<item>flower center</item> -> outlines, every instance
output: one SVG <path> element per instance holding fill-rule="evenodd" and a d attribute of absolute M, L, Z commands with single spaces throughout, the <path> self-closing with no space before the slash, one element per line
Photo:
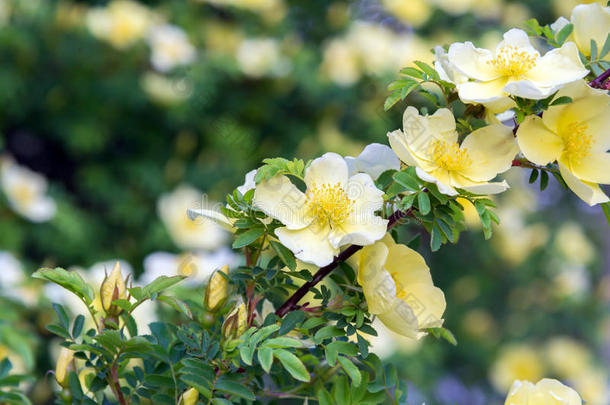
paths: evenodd
<path fill-rule="evenodd" d="M 442 140 L 438 140 L 432 143 L 430 151 L 430 155 L 435 163 L 443 169 L 450 171 L 460 170 L 470 165 L 472 161 L 469 156 L 467 150 L 460 147 L 457 142 L 447 142 Z"/>
<path fill-rule="evenodd" d="M 590 151 L 594 142 L 594 141 L 591 135 L 587 135 L 588 126 L 584 122 L 580 122 L 572 122 L 561 131 L 560 135 L 564 143 L 564 152 L 572 163 L 578 163 L 581 159 L 590 155 Z"/>
<path fill-rule="evenodd" d="M 14 197 L 20 204 L 27 205 L 31 203 L 35 199 L 35 194 L 31 188 L 25 185 L 21 184 L 15 187 L 13 191 Z"/>
<path fill-rule="evenodd" d="M 498 51 L 493 59 L 488 61 L 487 63 L 493 66 L 505 76 L 518 76 L 523 74 L 533 68 L 536 64 L 537 56 L 524 50 L 519 50 L 516 46 L 507 45 L 509 46 L 504 46 Z"/>
<path fill-rule="evenodd" d="M 326 184 L 319 186 L 314 185 L 308 189 L 306 194 L 307 198 L 307 204 L 313 217 L 317 218 L 318 222 L 327 223 L 334 225 L 339 225 L 345 221 L 349 216 L 352 210 L 354 203 L 348 196 L 345 190 L 338 183 L 334 185 Z"/>
<path fill-rule="evenodd" d="M 394 273 L 390 273 L 390 275 L 394 281 L 394 282 L 396 286 L 396 297 L 402 300 L 407 297 L 407 293 L 398 279 L 398 273 L 396 272 L 392 272 Z"/>

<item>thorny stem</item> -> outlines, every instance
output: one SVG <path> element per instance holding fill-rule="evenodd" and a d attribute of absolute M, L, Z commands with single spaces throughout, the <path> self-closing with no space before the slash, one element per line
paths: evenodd
<path fill-rule="evenodd" d="M 607 89 L 607 84 L 603 83 L 610 78 L 610 68 L 603 73 L 591 82 L 590 83 L 589 85 L 594 88 L 603 89 Z"/>
<path fill-rule="evenodd" d="M 535 169 L 546 171 L 553 173 L 558 173 L 557 169 L 549 168 L 544 166 L 536 165 L 532 163 L 525 159 L 514 159 L 512 163 L 513 168 L 514 167 L 519 167 Z"/>
<path fill-rule="evenodd" d="M 278 317 L 282 317 L 292 310 L 299 309 L 297 304 L 307 293 L 307 292 L 338 267 L 338 265 L 346 260 L 361 249 L 364 246 L 355 245 L 351 245 L 337 256 L 334 259 L 331 263 L 319 269 L 314 275 L 311 281 L 307 282 L 300 287 L 281 307 L 277 309 L 275 313 Z M 404 212 L 398 210 L 390 216 L 387 228 L 389 230 L 399 223 L 405 217 L 414 216 L 413 211 L 410 209 Z"/>

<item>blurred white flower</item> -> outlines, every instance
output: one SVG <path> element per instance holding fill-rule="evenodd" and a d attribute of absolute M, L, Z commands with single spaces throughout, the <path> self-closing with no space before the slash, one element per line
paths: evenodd
<path fill-rule="evenodd" d="M 0 0 L 0 25 L 7 23 L 10 17 L 12 11 L 11 9 L 11 5 L 8 0 Z"/>
<path fill-rule="evenodd" d="M 574 386 L 582 397 L 583 401 L 587 405 L 610 405 L 610 383 L 607 370 L 600 369 L 592 367 L 582 372 L 573 379 Z"/>
<path fill-rule="evenodd" d="M 554 242 L 555 246 L 561 255 L 571 263 L 585 265 L 591 262 L 595 257 L 595 250 L 591 243 L 585 234 L 583 228 L 575 222 L 567 222 L 562 224 L 557 233 Z"/>
<path fill-rule="evenodd" d="M 344 158 L 348 166 L 349 175 L 352 176 L 359 172 L 365 173 L 371 176 L 374 181 L 384 172 L 388 170 L 400 170 L 400 161 L 394 152 L 389 146 L 377 143 L 373 143 L 366 146 L 362 152 L 356 157 L 348 156 Z"/>
<path fill-rule="evenodd" d="M 11 158 L 5 158 L 0 161 L 0 175 L 2 188 L 7 198 L 12 209 L 22 216 L 33 222 L 44 222 L 49 220 L 55 215 L 56 209 L 55 201 L 50 197 L 46 195 L 48 185 L 46 180 L 43 176 L 15 163 Z"/>
<path fill-rule="evenodd" d="M 335 83 L 342 86 L 348 86 L 353 84 L 358 81 L 361 75 L 361 68 L 357 49 L 350 43 L 343 38 L 336 38 L 327 42 L 323 51 L 323 61 L 321 67 L 321 71 L 331 80 Z"/>
<path fill-rule="evenodd" d="M 12 253 L 5 251 L 0 251 L 0 294 L 11 294 L 12 288 L 19 284 L 24 279 L 24 275 L 21 264 Z"/>
<path fill-rule="evenodd" d="M 228 233 L 219 225 L 210 219 L 202 217 L 191 219 L 187 216 L 187 209 L 206 209 L 214 210 L 215 203 L 207 201 L 205 194 L 189 186 L 182 185 L 172 192 L 161 196 L 158 202 L 158 212 L 170 235 L 176 244 L 181 248 L 187 250 L 193 250 L 204 249 L 213 250 L 224 244 L 227 240 Z"/>
<path fill-rule="evenodd" d="M 153 27 L 149 34 L 149 42 L 152 50 L 151 57 L 151 64 L 157 71 L 166 72 L 177 66 L 184 65 L 191 63 L 195 60 L 196 54 L 196 49 L 190 42 L 186 33 L 180 27 L 173 25 L 168 24 Z"/>
<path fill-rule="evenodd" d="M 167 276 L 182 275 L 189 277 L 182 284 L 201 285 L 206 282 L 212 273 L 226 264 L 231 268 L 235 267 L 239 264 L 240 258 L 229 247 L 225 247 L 213 252 L 201 252 L 194 254 L 187 253 L 181 254 L 174 254 L 166 252 L 155 252 L 148 255 L 144 260 L 144 271 L 138 279 L 138 284 L 144 285 L 148 284 L 158 277 L 163 275 Z"/>
<path fill-rule="evenodd" d="M 94 7 L 89 10 L 86 17 L 86 24 L 92 35 L 108 42 L 117 48 L 123 49 L 144 38 L 153 24 L 156 17 L 149 9 L 137 2 L 129 0 L 113 0 L 105 7 Z"/>
<path fill-rule="evenodd" d="M 187 99 L 192 91 L 192 86 L 190 82 L 184 79 L 170 78 L 160 74 L 151 72 L 144 73 L 140 81 L 140 84 L 142 88 L 154 102 L 164 105 L 171 105 L 179 103 Z"/>
<path fill-rule="evenodd" d="M 236 57 L 240 69 L 248 76 L 256 78 L 267 76 L 283 76 L 291 69 L 290 61 L 282 55 L 279 42 L 274 38 L 250 38 L 242 41 L 237 50 Z"/>

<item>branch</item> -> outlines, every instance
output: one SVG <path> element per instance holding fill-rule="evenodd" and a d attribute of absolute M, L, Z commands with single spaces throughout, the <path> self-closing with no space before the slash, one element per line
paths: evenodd
<path fill-rule="evenodd" d="M 603 73 L 591 82 L 589 84 L 591 87 L 599 89 L 604 89 L 608 90 L 604 82 L 608 79 L 610 78 L 610 68 Z"/>
<path fill-rule="evenodd" d="M 337 268 L 338 265 L 346 260 L 360 250 L 364 246 L 355 245 L 351 245 L 337 256 L 334 259 L 331 263 L 319 269 L 314 275 L 311 281 L 307 282 L 300 287 L 281 307 L 277 309 L 275 313 L 278 317 L 282 317 L 292 310 L 298 309 L 297 303 L 307 294 L 309 290 L 319 283 L 324 278 Z M 387 230 L 389 230 L 399 223 L 404 217 L 414 217 L 413 211 L 410 209 L 405 212 L 397 211 L 389 217 L 389 220 Z"/>

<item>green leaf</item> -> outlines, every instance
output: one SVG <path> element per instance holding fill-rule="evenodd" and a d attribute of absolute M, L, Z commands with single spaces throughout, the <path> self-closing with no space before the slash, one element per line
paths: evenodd
<path fill-rule="evenodd" d="M 590 55 L 591 61 L 597 60 L 598 54 L 598 50 L 596 41 L 593 39 L 591 39 L 590 42 Z"/>
<path fill-rule="evenodd" d="M 604 213 L 608 223 L 609 226 L 610 224 L 610 202 L 606 202 L 606 203 L 601 204 L 602 209 Z"/>
<path fill-rule="evenodd" d="M 252 401 L 256 399 L 252 391 L 243 385 L 225 378 L 225 376 L 221 376 L 217 381 L 214 387 L 215 389 L 237 397 Z"/>
<path fill-rule="evenodd" d="M 401 94 L 400 93 L 397 93 L 393 94 L 385 100 L 384 105 L 384 111 L 387 111 L 398 102 L 401 98 Z"/>
<path fill-rule="evenodd" d="M 193 374 L 185 374 L 180 377 L 180 380 L 188 386 L 195 388 L 198 392 L 207 398 L 211 398 L 212 394 L 212 388 L 209 381 L 200 375 Z"/>
<path fill-rule="evenodd" d="M 422 81 L 424 77 L 421 71 L 413 67 L 407 67 L 400 70 L 400 73 L 405 75 L 408 76 L 414 77 L 418 79 L 422 79 Z"/>
<path fill-rule="evenodd" d="M 164 276 L 160 276 L 154 280 L 149 284 L 142 289 L 145 296 L 150 297 L 161 292 L 162 291 L 171 287 L 180 282 L 186 278 L 186 276 L 170 276 L 172 277 Z"/>
<path fill-rule="evenodd" d="M 85 318 L 84 316 L 79 314 L 75 319 L 73 325 L 72 331 L 72 335 L 75 339 L 79 337 L 83 329 Z"/>
<path fill-rule="evenodd" d="M 66 339 L 70 339 L 71 337 L 67 329 L 59 325 L 51 324 L 47 325 L 46 324 L 46 329 L 55 334 Z"/>
<path fill-rule="evenodd" d="M 63 328 L 67 330 L 69 328 L 70 322 L 69 318 L 63 307 L 59 304 L 53 303 L 52 306 L 54 310 L 57 314 L 59 318 L 60 322 L 63 327 Z"/>
<path fill-rule="evenodd" d="M 537 169 L 533 169 L 531 173 L 528 182 L 529 180 L 529 184 L 531 184 L 535 183 L 538 177 L 539 173 Z"/>
<path fill-rule="evenodd" d="M 216 398 L 212 399 L 212 404 L 215 405 L 230 405 L 234 404 L 230 401 L 223 398 Z"/>
<path fill-rule="evenodd" d="M 544 191 L 547 188 L 549 179 L 548 173 L 545 171 L 541 171 L 540 187 L 540 191 Z"/>
<path fill-rule="evenodd" d="M 300 311 L 293 311 L 287 314 L 282 321 L 281 327 L 278 332 L 278 335 L 284 335 L 292 330 L 304 321 L 305 317 L 305 312 L 298 310 Z"/>
<path fill-rule="evenodd" d="M 237 249 L 242 248 L 249 245 L 255 241 L 265 233 L 265 229 L 261 227 L 256 227 L 258 228 L 253 228 L 243 233 L 241 233 L 233 243 L 232 248 Z"/>
<path fill-rule="evenodd" d="M 556 40 L 558 45 L 562 45 L 570 35 L 572 32 L 574 27 L 573 24 L 568 24 L 560 30 L 556 35 Z"/>
<path fill-rule="evenodd" d="M 261 366 L 266 373 L 269 373 L 270 370 L 272 365 L 273 359 L 273 350 L 270 348 L 266 347 L 262 347 L 258 350 L 257 355 L 258 359 Z"/>
<path fill-rule="evenodd" d="M 347 378 L 344 376 L 340 376 L 337 380 L 333 387 L 333 395 L 336 401 L 340 405 L 351 405 L 350 391 Z"/>
<path fill-rule="evenodd" d="M 39 270 L 32 274 L 32 277 L 52 282 L 57 284 L 77 295 L 87 305 L 91 304 L 95 296 L 93 288 L 87 284 L 77 272 L 70 272 L 58 267 L 54 269 L 44 268 Z"/>
<path fill-rule="evenodd" d="M 334 402 L 331 396 L 327 390 L 323 387 L 322 387 L 317 391 L 316 396 L 320 405 L 334 405 Z"/>
<path fill-rule="evenodd" d="M 296 268 L 296 260 L 293 253 L 290 250 L 280 243 L 276 241 L 270 240 L 270 243 L 273 249 L 280 258 L 285 265 L 293 272 Z"/>
<path fill-rule="evenodd" d="M 443 327 L 438 327 L 440 328 L 428 328 L 427 331 L 431 334 L 438 339 L 442 338 L 454 346 L 457 346 L 457 341 L 455 337 L 452 332 L 447 329 Z"/>
<path fill-rule="evenodd" d="M 303 343 L 299 340 L 295 338 L 282 336 L 274 338 L 268 340 L 263 343 L 263 346 L 275 349 L 278 348 L 284 348 L 288 347 L 295 348 L 299 348 L 303 346 Z"/>
<path fill-rule="evenodd" d="M 422 215 L 426 215 L 430 212 L 431 208 L 430 200 L 428 195 L 424 192 L 419 192 L 417 197 L 418 203 L 418 207 L 419 211 Z"/>
<path fill-rule="evenodd" d="M 395 181 L 404 187 L 408 190 L 413 191 L 420 191 L 420 184 L 417 179 L 413 176 L 406 172 L 396 172 L 393 177 L 394 181 Z"/>
<path fill-rule="evenodd" d="M 352 343 L 340 341 L 335 341 L 327 345 L 326 350 L 326 359 L 330 366 L 334 366 L 337 359 L 339 353 L 350 356 L 356 356 L 358 353 L 358 347 Z"/>
<path fill-rule="evenodd" d="M 352 384 L 357 386 L 361 384 L 361 374 L 359 369 L 355 366 L 351 360 L 346 357 L 339 357 L 337 360 L 346 373 L 350 378 L 352 380 Z"/>
<path fill-rule="evenodd" d="M 322 328 L 315 333 L 314 338 L 314 342 L 319 343 L 323 340 L 329 338 L 333 337 L 342 336 L 345 334 L 345 331 L 333 325 L 329 325 Z"/>
<path fill-rule="evenodd" d="M 177 311 L 181 312 L 189 318 L 192 319 L 192 314 L 190 309 L 185 302 L 176 298 L 172 296 L 157 296 L 157 300 L 165 303 Z"/>
<path fill-rule="evenodd" d="M 610 53 L 610 33 L 609 33 L 600 52 L 599 57 L 600 60 Z"/>
<path fill-rule="evenodd" d="M 310 382 L 310 376 L 302 362 L 293 354 L 286 350 L 280 349 L 274 351 L 274 355 L 281 363 L 284 368 L 296 379 L 300 381 L 306 382 Z"/>
<path fill-rule="evenodd" d="M 430 245 L 431 249 L 433 252 L 439 250 L 442 245 L 443 241 L 442 232 L 438 225 L 435 223 L 432 228 L 431 233 Z"/>
<path fill-rule="evenodd" d="M 418 66 L 421 70 L 434 80 L 440 80 L 440 77 L 438 73 L 434 68 L 423 62 L 418 61 L 414 61 L 414 64 Z"/>
<path fill-rule="evenodd" d="M 571 97 L 565 96 L 561 96 L 563 97 L 558 97 L 558 98 L 553 100 L 550 104 L 550 106 L 560 105 L 565 104 L 569 104 L 573 101 Z"/>

